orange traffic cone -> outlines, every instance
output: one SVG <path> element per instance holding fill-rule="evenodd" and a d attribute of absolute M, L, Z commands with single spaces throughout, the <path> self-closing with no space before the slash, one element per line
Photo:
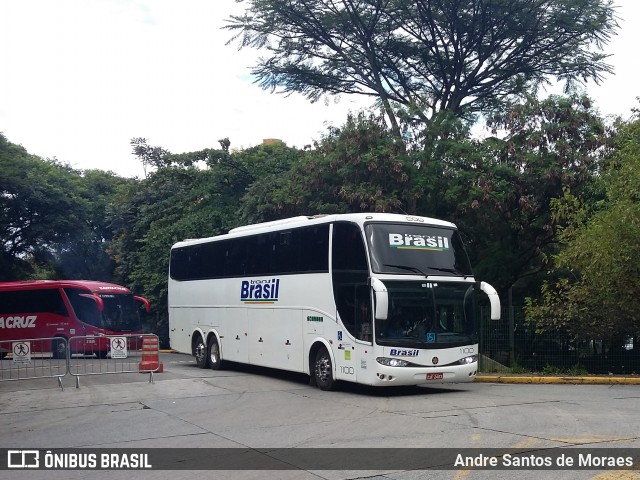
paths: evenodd
<path fill-rule="evenodd" d="M 155 373 L 163 373 L 163 365 L 159 358 L 159 342 L 157 336 L 144 336 L 143 340 L 141 360 L 139 364 L 139 372 L 146 373 L 152 371 Z"/>

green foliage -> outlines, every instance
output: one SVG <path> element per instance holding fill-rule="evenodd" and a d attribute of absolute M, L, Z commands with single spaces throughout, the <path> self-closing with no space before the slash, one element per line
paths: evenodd
<path fill-rule="evenodd" d="M 576 364 L 571 367 L 567 372 L 569 375 L 574 376 L 584 376 L 588 374 L 588 373 L 587 369 L 583 366 L 579 364 Z"/>
<path fill-rule="evenodd" d="M 286 146 L 282 141 L 269 144 L 264 144 L 234 153 L 232 157 L 236 163 L 242 165 L 250 174 L 247 179 L 245 188 L 246 192 L 241 196 L 241 208 L 239 222 L 243 224 L 247 224 L 276 219 L 287 215 L 277 214 L 288 200 L 283 192 L 288 187 L 292 190 L 288 193 L 293 197 L 294 204 L 302 194 L 303 185 L 288 185 L 288 180 L 291 171 L 297 168 L 303 157 L 303 151 Z"/>
<path fill-rule="evenodd" d="M 458 153 L 449 156 L 445 171 L 446 181 L 442 187 L 449 211 L 455 211 L 453 218 L 466 236 L 471 258 L 478 276 L 486 279 L 503 292 L 515 284 L 528 290 L 530 281 L 534 281 L 547 267 L 548 258 L 558 250 L 556 230 L 564 220 L 552 214 L 551 204 L 564 196 L 567 189 L 582 197 L 592 197 L 597 191 L 593 184 L 606 150 L 608 131 L 588 97 L 574 93 L 565 97 L 553 96 L 541 101 L 532 97 L 523 102 L 513 104 L 488 116 L 488 125 L 501 135 L 474 142 L 457 142 Z"/>
<path fill-rule="evenodd" d="M 524 367 L 514 362 L 514 363 L 510 368 L 511 373 L 514 374 L 519 374 L 528 373 L 529 371 Z"/>
<path fill-rule="evenodd" d="M 561 374 L 561 369 L 557 367 L 552 365 L 547 364 L 542 368 L 542 373 L 548 375 L 557 375 Z"/>
<path fill-rule="evenodd" d="M 588 371 L 582 366 L 578 364 L 572 366 L 568 369 L 563 369 L 558 367 L 554 365 L 547 364 L 542 368 L 542 373 L 546 375 L 556 376 L 560 375 L 579 376 L 584 376 L 588 374 Z"/>
<path fill-rule="evenodd" d="M 216 225 L 216 219 L 223 215 L 217 203 L 218 193 L 205 188 L 203 178 L 208 174 L 193 167 L 186 168 L 165 167 L 151 174 L 145 179 L 130 186 L 122 195 L 109 213 L 115 235 L 109 251 L 117 265 L 115 274 L 119 282 L 131 286 L 134 290 L 143 292 L 152 303 L 152 321 L 154 330 L 166 326 L 167 269 L 170 249 L 172 244 L 185 238 L 214 235 L 222 231 L 223 225 Z"/>
<path fill-rule="evenodd" d="M 105 214 L 106 205 L 111 201 L 111 196 L 124 181 L 109 173 L 99 172 L 79 172 L 52 160 L 44 160 L 30 154 L 22 147 L 10 143 L 0 133 L 0 274 L 0 278 L 7 280 L 30 277 L 99 278 L 107 279 L 111 277 L 113 266 L 103 250 L 111 236 Z"/>
<path fill-rule="evenodd" d="M 561 275 L 557 281 L 545 284 L 540 298 L 528 300 L 527 317 L 540 330 L 561 329 L 575 335 L 579 332 L 593 338 L 602 338 L 615 345 L 621 345 L 625 337 L 638 335 L 640 331 L 640 268 L 637 260 L 640 256 L 640 198 L 640 122 L 637 118 L 626 125 L 622 125 L 616 140 L 617 149 L 602 178 L 607 198 L 597 209 L 582 207 L 574 201 L 565 211 L 571 212 L 567 217 L 573 222 L 564 230 L 561 238 L 565 243 L 565 248 L 555 257 L 556 271 Z M 568 201 L 560 206 L 566 207 Z"/>
<path fill-rule="evenodd" d="M 229 140 L 220 140 L 221 149 L 206 149 L 201 151 L 174 154 L 160 147 L 149 146 L 144 139 L 133 139 L 138 143 L 140 160 L 147 163 L 148 151 L 159 155 L 153 165 L 156 169 L 143 180 L 132 184 L 110 211 L 111 227 L 116 234 L 110 251 L 118 265 L 116 271 L 119 281 L 145 293 L 152 304 L 150 327 L 165 336 L 167 324 L 167 278 L 170 248 L 175 242 L 188 238 L 206 237 L 223 233 L 240 224 L 242 197 L 251 194 L 251 186 L 255 183 L 265 185 L 265 179 L 277 179 L 297 159 L 298 151 L 283 144 L 263 145 L 231 154 Z"/>
<path fill-rule="evenodd" d="M 330 129 L 329 133 L 288 170 L 277 170 L 252 185 L 243 199 L 244 218 L 254 220 L 268 220 L 303 214 L 313 214 L 375 211 L 380 212 L 410 212 L 415 210 L 415 200 L 419 195 L 419 191 L 412 182 L 416 169 L 401 143 L 392 136 L 380 118 L 362 115 L 349 116 L 344 126 L 338 129 Z"/>

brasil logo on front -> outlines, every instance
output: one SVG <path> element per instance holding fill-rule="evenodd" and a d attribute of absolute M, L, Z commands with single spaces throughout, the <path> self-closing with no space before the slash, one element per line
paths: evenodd
<path fill-rule="evenodd" d="M 248 304 L 272 304 L 278 301 L 279 297 L 279 293 L 280 279 L 274 279 L 262 280 L 259 279 L 255 280 L 243 280 L 241 283 L 241 302 Z"/>
<path fill-rule="evenodd" d="M 414 234 L 399 234 L 389 233 L 389 246 L 392 248 L 396 248 L 402 250 L 420 250 L 441 251 L 445 251 L 449 250 L 449 241 L 447 237 L 439 236 L 422 235 Z"/>

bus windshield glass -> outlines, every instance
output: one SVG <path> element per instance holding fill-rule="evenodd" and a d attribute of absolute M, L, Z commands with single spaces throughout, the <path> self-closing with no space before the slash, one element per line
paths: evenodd
<path fill-rule="evenodd" d="M 113 332 L 119 332 L 124 333 L 140 331 L 142 329 L 138 310 L 132 294 L 106 294 L 102 293 L 97 295 L 102 299 L 105 308 L 100 312 L 96 300 L 87 295 L 88 292 L 79 289 L 67 288 L 65 291 L 74 310 L 79 320 L 92 326 Z"/>
<path fill-rule="evenodd" d="M 384 281 L 389 297 L 389 311 L 387 320 L 376 320 L 376 342 L 381 345 L 396 346 L 411 348 L 446 348 L 477 343 L 477 326 L 474 304 L 474 287 L 468 283 L 457 282 L 453 283 L 439 283 L 404 281 Z"/>
<path fill-rule="evenodd" d="M 472 272 L 469 261 L 459 234 L 456 230 L 447 228 L 416 224 L 368 223 L 365 228 L 366 235 L 370 250 L 372 270 L 377 273 L 402 274 L 432 276 L 438 275 L 451 276 L 471 276 Z"/>

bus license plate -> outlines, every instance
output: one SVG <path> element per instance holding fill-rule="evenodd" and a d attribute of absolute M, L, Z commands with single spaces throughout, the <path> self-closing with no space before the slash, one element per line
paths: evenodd
<path fill-rule="evenodd" d="M 427 373 L 426 376 L 426 380 L 440 380 L 444 378 L 444 374 L 442 373 Z"/>

